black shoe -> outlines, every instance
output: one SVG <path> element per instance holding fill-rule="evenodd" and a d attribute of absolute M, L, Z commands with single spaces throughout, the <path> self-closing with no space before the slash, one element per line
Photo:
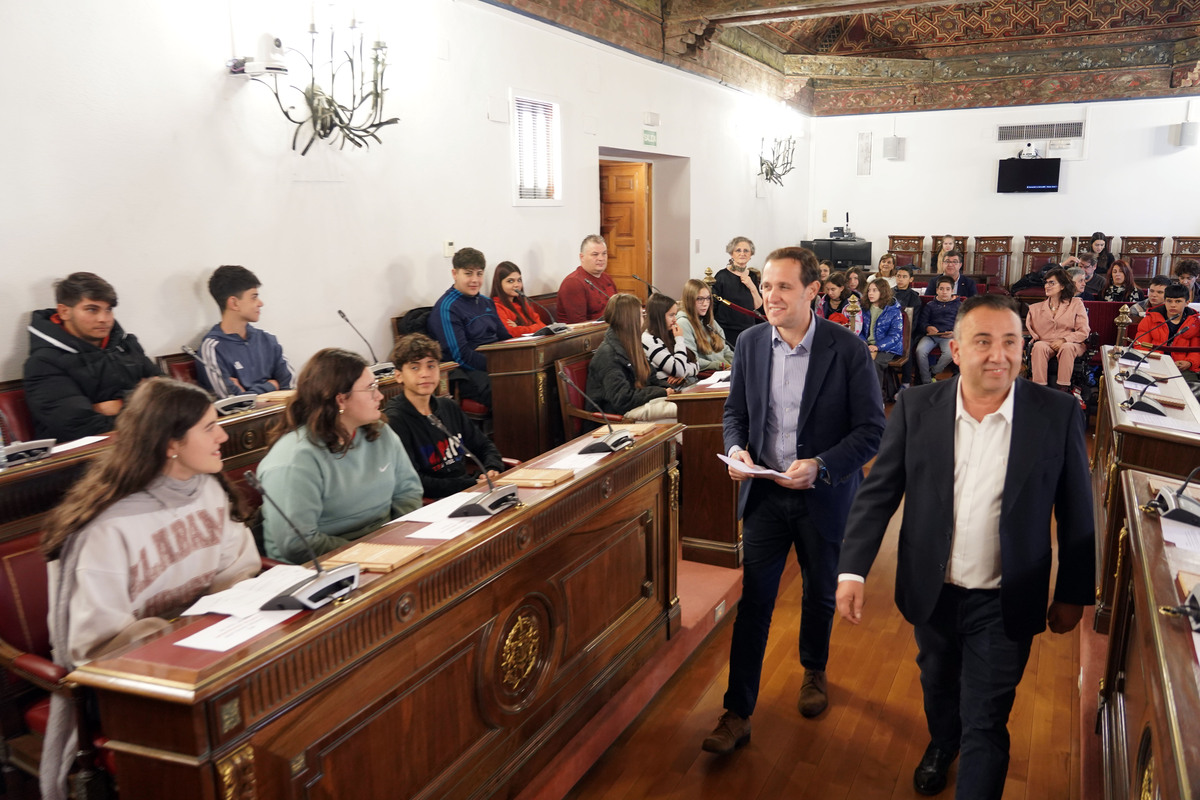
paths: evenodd
<path fill-rule="evenodd" d="M 928 746 L 920 763 L 914 773 L 913 780 L 914 790 L 923 795 L 936 795 L 945 789 L 947 782 L 947 771 L 958 754 L 944 751 L 931 742 Z"/>

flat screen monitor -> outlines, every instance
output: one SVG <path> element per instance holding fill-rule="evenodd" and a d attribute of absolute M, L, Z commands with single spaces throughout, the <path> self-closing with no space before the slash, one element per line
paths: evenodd
<path fill-rule="evenodd" d="M 872 266 L 872 243 L 867 240 L 859 240 L 818 239 L 802 241 L 801 246 L 811 249 L 819 260 L 829 260 L 834 262 L 836 268 L 842 269 L 852 266 Z"/>
<path fill-rule="evenodd" d="M 998 161 L 997 193 L 1037 193 L 1058 191 L 1061 159 L 1057 158 L 1025 159 L 1011 158 Z"/>

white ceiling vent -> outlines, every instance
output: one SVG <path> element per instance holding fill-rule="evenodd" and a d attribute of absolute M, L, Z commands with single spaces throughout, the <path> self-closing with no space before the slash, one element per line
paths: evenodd
<path fill-rule="evenodd" d="M 1046 123 L 1019 125 L 999 125 L 997 131 L 997 142 L 1003 142 L 1083 138 L 1083 121 L 1072 121 L 1070 122 Z"/>

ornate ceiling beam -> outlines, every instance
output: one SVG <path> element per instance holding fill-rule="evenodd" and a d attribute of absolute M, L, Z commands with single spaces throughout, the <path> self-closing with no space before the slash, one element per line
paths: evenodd
<path fill-rule="evenodd" d="M 951 6 L 968 4 L 971 0 L 811 0 L 807 2 L 783 4 L 776 2 L 745 2 L 741 0 L 663 0 L 663 19 L 690 19 L 702 17 L 729 26 L 759 25 L 782 21 L 863 13 L 872 13 L 926 6 Z"/>

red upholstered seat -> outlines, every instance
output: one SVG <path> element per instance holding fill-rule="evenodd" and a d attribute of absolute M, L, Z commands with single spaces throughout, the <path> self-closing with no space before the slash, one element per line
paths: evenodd
<path fill-rule="evenodd" d="M 30 730 L 38 733 L 44 735 L 48 725 L 50 702 L 49 696 L 44 696 L 35 702 L 24 711 L 24 719 L 26 724 Z"/>
<path fill-rule="evenodd" d="M 35 439 L 34 424 L 26 402 L 23 386 L 20 380 L 0 383 L 0 408 L 10 429 L 5 434 L 12 440 L 29 441 Z M 5 423 L 0 419 L 0 426 Z"/>
<path fill-rule="evenodd" d="M 580 390 L 566 383 L 560 374 L 565 372 L 574 384 L 579 387 L 586 387 L 588 370 L 593 352 L 587 352 L 556 360 L 555 364 L 563 426 L 568 439 L 574 438 L 606 421 L 619 422 L 623 420 L 622 415 L 600 413 L 592 410 Z"/>
<path fill-rule="evenodd" d="M 467 398 L 461 398 L 459 402 L 464 413 L 471 417 L 486 417 L 490 415 L 490 409 L 486 406 L 474 400 Z"/>
<path fill-rule="evenodd" d="M 159 368 L 170 378 L 193 384 L 198 384 L 195 359 L 190 355 L 181 352 L 161 356 L 157 359 Z"/>

